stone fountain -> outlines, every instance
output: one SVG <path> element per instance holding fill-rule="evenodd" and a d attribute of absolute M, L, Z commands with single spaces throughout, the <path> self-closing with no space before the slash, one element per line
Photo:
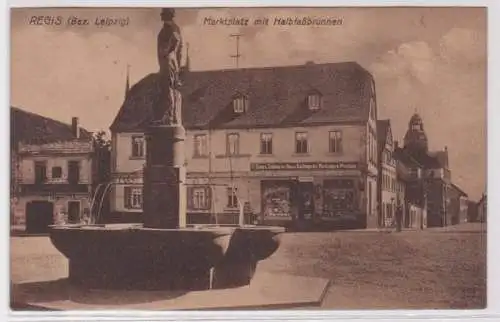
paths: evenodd
<path fill-rule="evenodd" d="M 164 24 L 158 36 L 158 57 L 162 87 L 162 95 L 160 103 L 154 112 L 154 120 L 150 125 L 146 134 L 147 149 L 143 191 L 143 224 L 101 225 L 57 225 L 51 227 L 50 236 L 53 244 L 69 261 L 69 281 L 74 285 L 87 288 L 138 290 L 198 290 L 231 288 L 249 284 L 255 272 L 258 261 L 265 259 L 275 252 L 279 245 L 279 235 L 284 231 L 282 227 L 236 225 L 232 226 L 209 226 L 198 228 L 186 227 L 186 204 L 185 181 L 186 177 L 184 143 L 185 131 L 182 122 L 182 99 L 179 89 L 180 84 L 179 73 L 182 40 L 180 28 L 174 23 L 174 9 L 163 9 L 161 17 Z"/>

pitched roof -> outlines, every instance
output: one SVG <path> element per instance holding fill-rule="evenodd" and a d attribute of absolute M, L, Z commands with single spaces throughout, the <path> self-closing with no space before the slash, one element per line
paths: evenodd
<path fill-rule="evenodd" d="M 383 150 L 387 142 L 387 135 L 390 128 L 390 120 L 386 119 L 387 120 L 377 120 L 377 137 L 379 152 Z"/>
<path fill-rule="evenodd" d="M 409 167 L 415 167 L 422 168 L 423 166 L 412 156 L 403 148 L 395 148 L 393 155 L 395 159 L 401 162 L 405 165 Z"/>
<path fill-rule="evenodd" d="M 466 193 L 459 187 L 455 184 L 453 183 L 451 183 L 451 186 L 455 189 L 456 189 L 457 192 L 463 196 L 467 197 L 468 196 L 467 193 Z"/>
<path fill-rule="evenodd" d="M 433 169 L 448 168 L 448 150 L 440 151 L 431 151 L 427 152 L 423 151 L 419 151 L 415 152 L 410 147 L 406 146 L 403 148 L 416 160 L 424 167 L 428 169 Z"/>
<path fill-rule="evenodd" d="M 19 142 L 40 144 L 60 141 L 73 140 L 74 138 L 72 131 L 71 125 L 49 118 L 15 107 L 11 107 L 11 113 L 10 117 L 11 121 L 11 147 L 16 146 Z M 91 137 L 91 133 L 83 128 L 80 128 L 80 138 L 83 140 L 89 140 Z"/>
<path fill-rule="evenodd" d="M 448 151 L 446 150 L 442 151 L 431 151 L 429 152 L 429 156 L 435 159 L 435 164 L 439 167 L 444 168 L 448 168 Z"/>
<path fill-rule="evenodd" d="M 289 126 L 296 126 L 343 122 L 362 122 L 368 119 L 373 78 L 369 72 L 353 61 L 344 63 L 312 64 L 293 66 L 202 71 L 190 72 L 186 74 L 181 91 L 183 96 L 182 111 L 184 127 L 189 128 L 241 128 Z M 159 73 L 148 75 L 133 86 L 110 128 L 114 132 L 122 132 L 143 131 L 152 118 L 154 107 L 158 104 L 160 94 Z M 233 96 L 238 93 L 245 95 L 249 100 L 249 110 L 241 115 L 232 114 L 231 104 Z M 317 111 L 309 111 L 305 106 L 307 95 L 313 91 L 322 94 L 322 108 Z"/>

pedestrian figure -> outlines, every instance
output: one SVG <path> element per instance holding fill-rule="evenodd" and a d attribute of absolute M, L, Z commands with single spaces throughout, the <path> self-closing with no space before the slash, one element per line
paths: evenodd
<path fill-rule="evenodd" d="M 395 216 L 396 222 L 396 231 L 401 233 L 402 227 L 403 209 L 401 203 L 402 202 L 398 199 Z"/>

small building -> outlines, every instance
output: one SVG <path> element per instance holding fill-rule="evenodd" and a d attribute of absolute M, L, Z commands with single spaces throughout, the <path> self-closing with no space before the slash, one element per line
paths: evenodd
<path fill-rule="evenodd" d="M 378 214 L 379 218 L 377 223 L 378 227 L 391 227 L 395 222 L 396 207 L 399 203 L 401 206 L 404 200 L 397 197 L 401 197 L 401 187 L 397 181 L 396 168 L 396 161 L 394 157 L 394 148 L 392 132 L 390 124 L 390 120 L 377 120 L 377 127 L 378 163 L 378 194 L 377 199 L 379 207 Z"/>
<path fill-rule="evenodd" d="M 78 123 L 78 118 L 72 118 L 71 124 L 67 124 L 17 108 L 11 107 L 11 225 L 13 229 L 25 231 L 29 233 L 45 233 L 49 225 L 62 221 L 77 223 L 90 213 L 91 191 L 93 167 L 92 163 L 93 147 L 91 133 L 80 127 Z"/>
<path fill-rule="evenodd" d="M 311 64 L 292 66 L 204 71 L 192 71 L 184 75 L 182 116 L 187 133 L 185 144 L 187 171 L 187 223 L 236 223 L 242 206 L 256 221 L 286 226 L 298 222 L 344 224 L 358 227 L 377 226 L 377 113 L 375 83 L 371 74 L 356 63 L 349 63 Z M 144 165 L 145 146 L 144 133 L 153 116 L 159 95 L 158 85 L 159 75 L 155 73 L 146 76 L 130 89 L 122 106 L 110 128 L 112 135 L 112 164 L 114 183 L 109 221 L 139 221 L 142 213 L 142 169 Z"/>
<path fill-rule="evenodd" d="M 487 222 L 487 194 L 485 193 L 484 192 L 482 196 L 480 199 L 477 204 L 478 210 L 478 221 L 481 222 Z"/>
<path fill-rule="evenodd" d="M 450 186 L 449 194 L 450 200 L 449 212 L 451 216 L 451 224 L 453 225 L 467 222 L 468 196 L 462 189 L 460 189 L 457 185 L 452 183 Z"/>
<path fill-rule="evenodd" d="M 467 211 L 467 222 L 478 222 L 478 203 L 474 201 L 470 200 L 468 200 Z"/>

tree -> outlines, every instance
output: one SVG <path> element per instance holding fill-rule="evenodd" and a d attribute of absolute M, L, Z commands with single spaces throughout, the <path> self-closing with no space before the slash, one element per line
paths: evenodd
<path fill-rule="evenodd" d="M 91 210 L 91 215 L 95 216 L 100 213 L 99 220 L 101 222 L 109 211 L 109 193 L 103 195 L 104 191 L 104 187 L 111 179 L 111 141 L 108 139 L 105 131 L 98 131 L 93 136 L 93 140 L 94 156 L 93 160 L 94 170 L 92 194 L 92 198 L 95 202 Z M 102 209 L 99 209 L 100 202 L 104 197 Z"/>

